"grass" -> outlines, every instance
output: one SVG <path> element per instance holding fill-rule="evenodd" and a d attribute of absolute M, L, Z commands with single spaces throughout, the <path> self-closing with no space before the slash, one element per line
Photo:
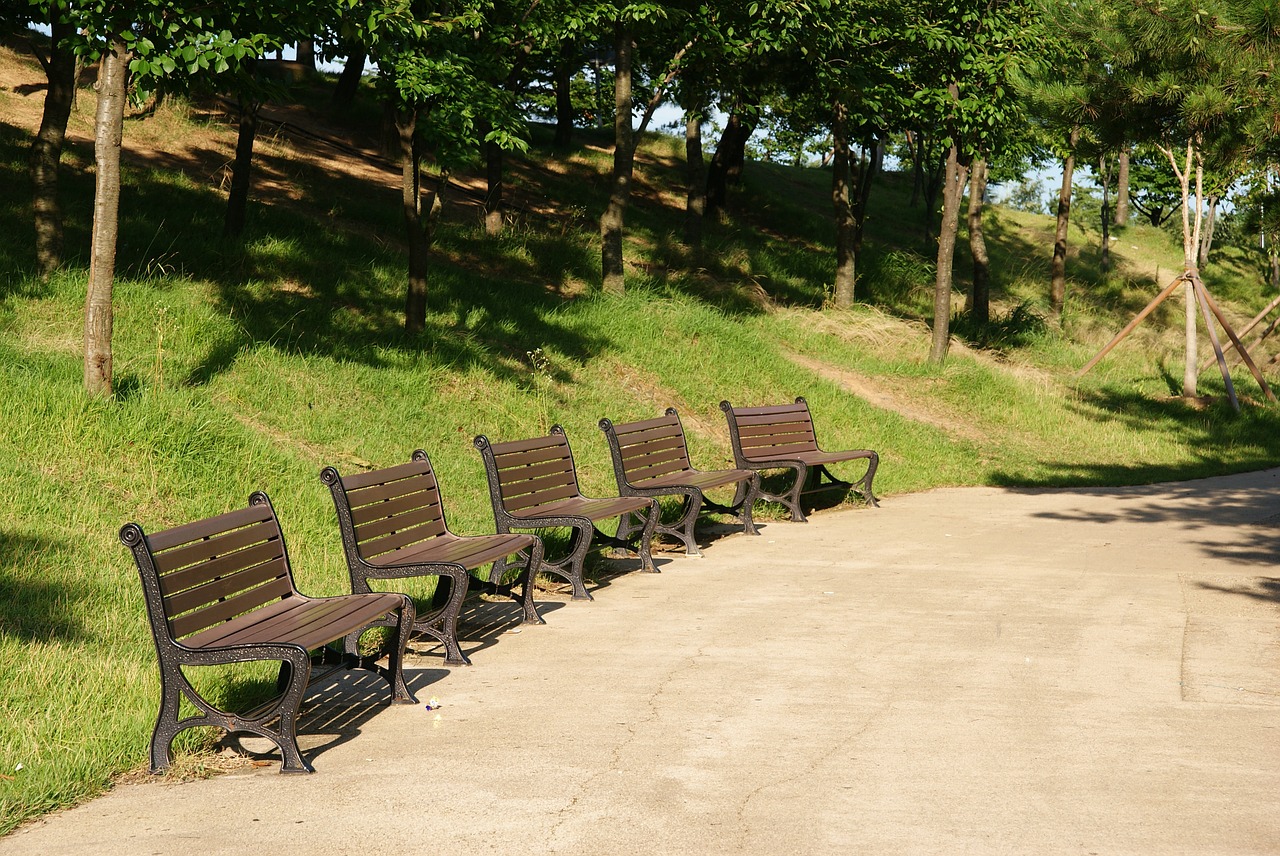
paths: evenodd
<path fill-rule="evenodd" d="M 80 336 L 92 181 L 90 148 L 73 144 L 64 189 L 71 263 L 46 283 L 31 275 L 35 253 L 27 237 L 0 246 L 0 434 L 0 657 L 13 666 L 0 686 L 0 734 L 0 835 L 29 817 L 85 799 L 144 763 L 159 687 L 136 574 L 115 533 L 129 519 L 151 530 L 238 507 L 255 488 L 268 490 L 280 515 L 302 591 L 340 593 L 346 580 L 331 503 L 316 475 L 326 463 L 348 472 L 404 461 L 416 446 L 429 450 L 456 530 L 481 533 L 493 526 L 475 434 L 508 440 L 564 424 L 587 492 L 606 493 L 613 479 L 597 420 L 646 418 L 673 404 L 682 414 L 696 463 L 709 468 L 730 462 L 719 400 L 750 404 L 809 398 L 824 446 L 877 448 L 883 459 L 876 489 L 883 497 L 944 485 L 1109 485 L 1189 478 L 1275 465 L 1280 413 L 1250 401 L 1238 417 L 1223 403 L 1221 379 L 1203 377 L 1208 403 L 1194 406 L 1171 395 L 1181 374 L 1178 306 L 1172 301 L 1084 379 L 1073 374 L 1174 273 L 1179 248 L 1166 232 L 1135 225 L 1119 233 L 1114 274 L 1099 271 L 1095 232 L 1073 228 L 1067 306 L 1061 323 L 1044 324 L 1049 220 L 998 208 L 987 213 L 999 330 L 960 330 L 982 349 L 958 341 L 945 367 L 927 364 L 932 263 L 904 177 L 886 174 L 874 190 L 856 309 L 823 310 L 833 272 L 826 174 L 754 164 L 732 198 L 732 219 L 711 229 L 701 253 L 679 245 L 680 144 L 657 138 L 644 147 L 628 222 L 628 294 L 610 298 L 592 292 L 599 264 L 594 227 L 609 159 L 602 139 L 584 132 L 572 153 L 551 153 L 539 128 L 531 157 L 512 164 L 513 216 L 505 235 L 486 237 L 473 210 L 456 205 L 434 248 L 428 328 L 414 337 L 400 328 L 405 262 L 394 188 L 303 156 L 282 138 L 264 147 L 263 168 L 276 190 L 260 190 L 243 241 L 219 239 L 223 198 L 215 165 L 231 145 L 231 132 L 198 110 L 174 104 L 126 131 L 158 155 L 127 160 L 116 300 L 116 401 L 89 401 L 81 390 Z M 30 234 L 23 127 L 0 123 L 0 231 Z M 1248 318 L 1267 300 L 1248 253 L 1231 249 L 1206 274 L 1233 317 Z M 232 668 L 203 677 L 213 694 L 227 699 L 259 691 L 269 676 Z M 201 768 L 209 735 L 187 735 L 181 746 L 187 769 Z M 1250 394 L 1253 381 L 1237 371 L 1237 389 Z M 962 239 L 956 271 L 969 270 Z"/>

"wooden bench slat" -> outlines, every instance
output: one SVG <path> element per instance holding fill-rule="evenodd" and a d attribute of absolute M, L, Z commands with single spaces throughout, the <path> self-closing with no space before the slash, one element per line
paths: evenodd
<path fill-rule="evenodd" d="M 817 449 L 812 433 L 802 432 L 781 433 L 774 434 L 740 437 L 740 445 L 745 449 L 773 445 L 806 445 L 810 448 Z"/>
<path fill-rule="evenodd" d="M 225 533 L 213 534 L 198 540 L 186 542 L 160 553 L 153 552 L 153 558 L 158 572 L 164 574 L 205 561 L 217 555 L 232 553 L 253 544 L 279 538 L 279 530 L 272 521 L 261 521 L 229 530 Z"/>
<path fill-rule="evenodd" d="M 555 472 L 534 478 L 508 481 L 502 484 L 501 490 L 504 501 L 509 501 L 554 490 L 568 489 L 574 492 L 578 492 L 578 487 L 571 471 Z"/>
<path fill-rule="evenodd" d="M 520 534 L 485 536 L 446 536 L 380 555 L 369 563 L 379 567 L 390 567 L 420 563 L 447 563 L 458 564 L 469 570 L 488 564 L 496 559 L 511 555 L 532 545 L 533 536 Z"/>
<path fill-rule="evenodd" d="M 447 531 L 442 522 L 437 521 L 439 525 L 431 526 L 413 527 L 404 522 L 399 530 L 374 538 L 362 539 L 359 543 L 360 556 L 366 560 L 372 557 L 420 542 L 441 537 Z M 400 522 L 397 517 L 392 523 Z"/>
<path fill-rule="evenodd" d="M 546 460 L 539 463 L 514 467 L 499 471 L 499 483 L 504 484 L 530 479 L 540 476 L 555 473 L 570 475 L 574 472 L 569 458 L 557 458 Z"/>
<path fill-rule="evenodd" d="M 435 479 L 426 474 L 419 473 L 408 477 L 392 481 L 383 481 L 371 484 L 361 488 L 347 490 L 347 496 L 352 508 L 391 500 L 417 493 L 438 491 Z"/>
<path fill-rule="evenodd" d="M 210 518 L 181 525 L 147 535 L 152 554 L 167 550 L 177 545 L 201 539 L 233 529 L 275 519 L 269 509 L 264 510 L 261 506 L 249 506 Z"/>
<path fill-rule="evenodd" d="M 443 516 L 443 509 L 437 504 L 407 511 L 394 516 L 374 520 L 354 528 L 355 540 L 361 547 L 362 553 L 383 537 L 394 532 L 416 532 L 419 538 L 431 538 L 444 534 L 447 530 Z"/>
<path fill-rule="evenodd" d="M 632 497 L 592 498 L 577 496 L 554 502 L 518 513 L 513 513 L 513 517 L 531 519 L 564 516 L 572 516 L 583 517 L 593 521 L 606 519 L 649 507 L 649 499 Z"/>
<path fill-rule="evenodd" d="M 279 539 L 256 544 L 247 548 L 223 555 L 161 575 L 158 582 L 162 595 L 169 596 L 200 585 L 220 577 L 230 576 L 272 561 L 282 561 L 283 551 Z"/>
<path fill-rule="evenodd" d="M 740 421 L 757 417 L 763 417 L 767 418 L 798 413 L 803 414 L 810 414 L 806 403 L 792 403 L 790 404 L 743 407 L 732 407 L 732 412 Z"/>
<path fill-rule="evenodd" d="M 497 461 L 497 470 L 501 473 L 522 469 L 527 467 L 545 464 L 551 462 L 561 462 L 564 467 L 568 468 L 572 466 L 572 458 L 567 446 L 560 446 L 552 449 L 515 453 Z"/>
<path fill-rule="evenodd" d="M 316 599 L 293 597 L 285 598 L 269 606 L 237 617 L 184 640 L 190 647 L 207 648 L 241 644 L 270 643 L 299 645 L 310 650 L 360 628 L 399 605 L 400 595 L 359 594 L 335 598 Z"/>
<path fill-rule="evenodd" d="M 670 419 L 660 421 L 658 425 L 622 432 L 615 431 L 620 447 L 625 448 L 638 444 L 666 438 L 677 438 L 683 443 L 684 437 L 679 425 Z"/>
<path fill-rule="evenodd" d="M 654 455 L 666 452 L 673 453 L 668 455 L 683 458 L 686 454 L 686 446 L 683 438 L 678 436 L 658 438 L 642 444 L 636 444 L 620 448 L 621 457 L 624 462 L 648 455 Z"/>
<path fill-rule="evenodd" d="M 203 610 L 218 608 L 232 598 L 239 598 L 240 611 L 263 605 L 279 598 L 283 594 L 272 588 L 263 588 L 287 577 L 282 563 L 271 562 L 241 572 L 233 576 L 216 579 L 202 585 L 164 598 L 167 613 L 171 616 L 183 616 L 195 614 Z M 256 597 L 256 602 L 250 602 Z"/>
<path fill-rule="evenodd" d="M 524 513 L 531 509 L 564 499 L 578 496 L 579 492 L 576 485 L 567 484 L 557 488 L 540 490 L 535 493 L 531 493 L 509 498 L 504 498 L 503 502 L 507 510 L 514 514 Z"/>
<path fill-rule="evenodd" d="M 502 461 L 514 455 L 534 451 L 544 452 L 549 449 L 563 449 L 567 451 L 568 445 L 563 435 L 555 434 L 550 434 L 528 439 L 495 443 L 491 445 L 492 452 L 496 460 Z"/>
<path fill-rule="evenodd" d="M 812 446 L 801 444 L 783 445 L 754 448 L 744 448 L 743 453 L 746 458 L 754 462 L 766 462 L 772 460 L 800 460 L 807 454 L 814 451 Z"/>
<path fill-rule="evenodd" d="M 438 507 L 438 494 L 434 491 L 418 491 L 392 499 L 351 508 L 352 521 L 357 526 L 386 517 L 427 507 Z"/>
<path fill-rule="evenodd" d="M 181 639 L 195 632 L 209 628 L 242 614 L 248 613 L 288 594 L 292 591 L 292 585 L 288 577 L 283 577 L 249 591 L 244 592 L 213 604 L 205 608 L 170 619 L 170 624 L 174 638 Z"/>
<path fill-rule="evenodd" d="M 683 473 L 687 474 L 691 472 L 682 460 L 668 460 L 666 461 L 655 461 L 643 467 L 638 467 L 628 471 L 628 479 L 634 482 L 640 482 L 650 480 L 657 477 Z"/>
<path fill-rule="evenodd" d="M 733 469 L 729 470 L 701 471 L 697 470 L 677 472 L 659 476 L 645 482 L 644 487 L 683 486 L 689 486 L 701 489 L 707 489 L 724 486 L 750 480 L 753 475 L 752 471 Z"/>
<path fill-rule="evenodd" d="M 680 471 L 687 471 L 691 469 L 687 458 L 682 455 L 663 454 L 650 456 L 632 461 L 623 463 L 625 480 L 630 481 L 651 475 L 656 470 L 661 468 L 663 472 Z"/>
<path fill-rule="evenodd" d="M 679 424 L 675 416 L 662 416 L 656 418 L 625 423 L 614 424 L 614 430 L 620 440 L 636 433 L 643 432 L 660 427 L 670 427 L 679 430 Z"/>
<path fill-rule="evenodd" d="M 341 478 L 342 486 L 347 490 L 349 494 L 360 490 L 370 485 L 386 483 L 428 473 L 429 469 L 423 462 L 412 461 L 383 469 L 348 475 Z"/>
<path fill-rule="evenodd" d="M 786 421 L 773 421 L 748 425 L 739 425 L 738 432 L 740 436 L 752 436 L 775 433 L 798 432 L 812 432 L 812 424 L 801 420 L 788 420 Z"/>

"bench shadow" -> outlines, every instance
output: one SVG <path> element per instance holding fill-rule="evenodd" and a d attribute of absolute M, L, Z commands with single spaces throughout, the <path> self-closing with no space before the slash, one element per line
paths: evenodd
<path fill-rule="evenodd" d="M 506 597 L 482 593 L 476 596 L 469 596 L 464 603 L 459 622 L 459 641 L 464 651 L 469 657 L 497 645 L 504 635 L 541 632 L 546 625 L 524 625 L 522 621 L 523 611 L 521 605 Z M 540 592 L 534 595 L 538 613 L 549 623 L 554 620 L 548 617 L 566 606 L 565 602 L 537 597 Z M 444 654 L 441 646 L 434 646 L 435 653 Z"/>
<path fill-rule="evenodd" d="M 304 700 L 296 732 L 304 758 L 311 761 L 358 736 L 368 722 L 388 707 L 389 689 L 387 681 L 381 676 L 365 670 L 337 668 L 311 685 Z M 280 753 L 269 740 L 248 734 L 233 733 L 225 736 L 219 741 L 218 747 L 227 747 L 252 760 L 280 762 Z M 428 689 L 450 673 L 447 669 L 405 667 L 403 671 L 407 687 L 421 700 L 426 699 Z"/>

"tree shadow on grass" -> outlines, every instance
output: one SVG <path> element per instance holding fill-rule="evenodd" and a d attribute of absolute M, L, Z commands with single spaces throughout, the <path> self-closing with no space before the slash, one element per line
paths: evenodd
<path fill-rule="evenodd" d="M 1071 408 L 1090 421 L 1121 421 L 1132 431 L 1149 432 L 1154 429 L 1192 450 L 1189 461 L 1172 464 L 1135 462 L 1101 464 L 1089 461 L 1042 461 L 1036 473 L 995 471 L 991 476 L 993 484 L 1011 487 L 1067 487 L 1105 484 L 1127 485 L 1199 479 L 1226 473 L 1267 469 L 1280 463 L 1280 409 L 1246 403 L 1239 415 L 1220 397 L 1199 410 L 1178 397 L 1155 398 L 1138 391 L 1103 389 L 1082 392 Z"/>
<path fill-rule="evenodd" d="M 43 563 L 52 564 L 48 558 L 49 552 L 69 550 L 70 544 L 0 530 L 0 635 L 23 643 L 46 642 L 53 640 L 72 642 L 85 638 L 84 628 L 70 615 L 69 605 L 85 596 L 85 591 L 71 589 L 64 583 L 48 582 L 22 570 L 32 565 Z"/>

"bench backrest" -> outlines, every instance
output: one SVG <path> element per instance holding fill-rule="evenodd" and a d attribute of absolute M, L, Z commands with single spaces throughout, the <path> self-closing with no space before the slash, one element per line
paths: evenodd
<path fill-rule="evenodd" d="M 474 442 L 484 461 L 494 504 L 510 513 L 526 513 L 553 502 L 581 495 L 571 452 L 563 427 L 554 425 L 547 436 L 523 440 L 492 443 L 483 435 L 476 437 Z"/>
<path fill-rule="evenodd" d="M 727 401 L 722 401 L 720 406 L 726 415 L 735 456 L 742 460 L 769 460 L 785 458 L 794 453 L 816 451 L 817 445 L 810 412 L 804 397 L 798 397 L 794 404 L 735 408 Z"/>
<path fill-rule="evenodd" d="M 410 462 L 388 468 L 342 477 L 334 467 L 326 467 L 320 474 L 321 480 L 330 487 L 338 516 L 345 550 L 367 561 L 381 555 L 446 534 L 448 530 L 435 475 L 425 450 L 414 451 Z"/>
<path fill-rule="evenodd" d="M 619 483 L 637 484 L 650 479 L 691 469 L 686 439 L 677 411 L 669 407 L 662 417 L 635 422 L 614 424 L 608 419 L 601 419 L 599 423 L 607 438 Z"/>
<path fill-rule="evenodd" d="M 164 637 L 176 642 L 255 609 L 296 594 L 283 538 L 274 512 L 265 493 L 256 492 L 249 497 L 249 507 L 147 535 L 137 523 L 128 523 L 120 530 L 120 539 L 132 552 L 141 575 L 149 615 L 157 643 Z"/>

